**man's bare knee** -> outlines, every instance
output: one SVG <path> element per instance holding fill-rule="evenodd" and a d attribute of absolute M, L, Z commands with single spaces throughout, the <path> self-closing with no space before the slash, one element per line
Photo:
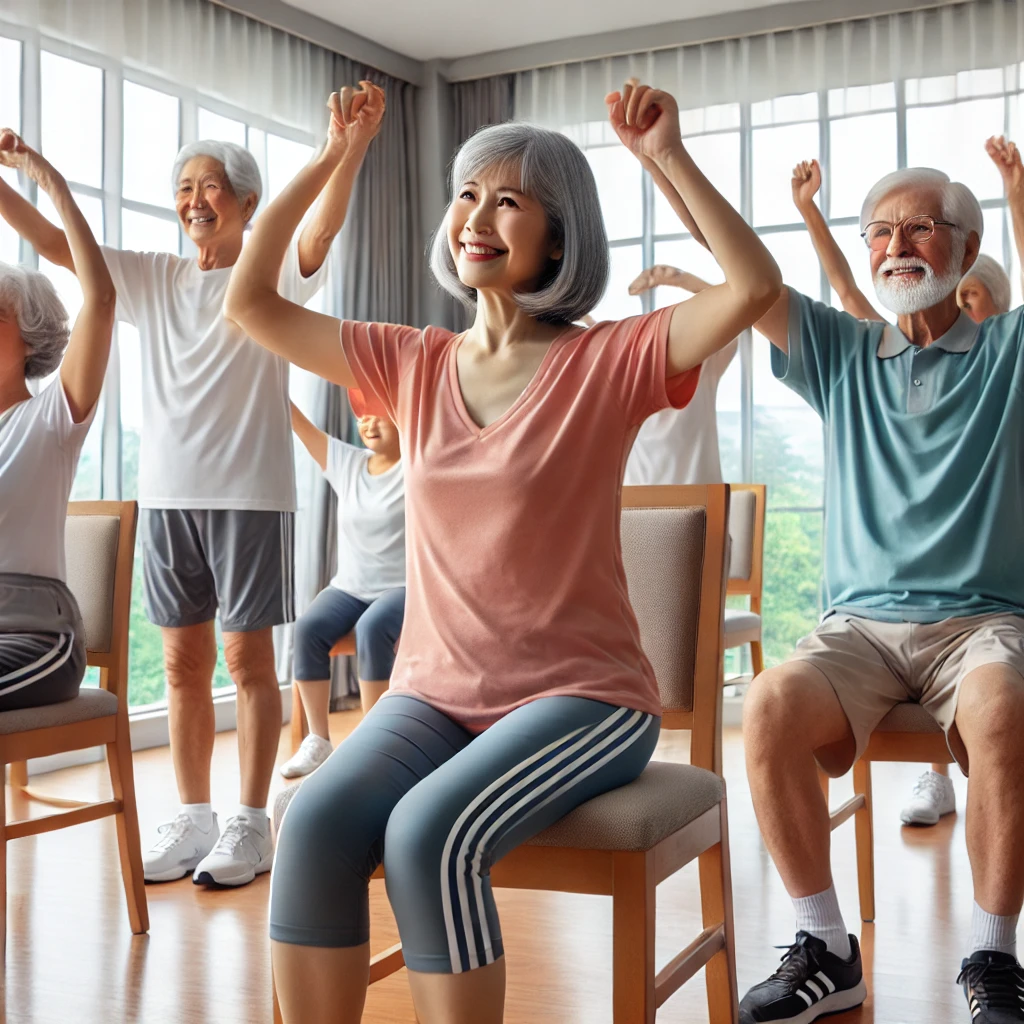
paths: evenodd
<path fill-rule="evenodd" d="M 987 755 L 1012 754 L 1016 760 L 1024 756 L 1020 741 L 1024 725 L 1024 680 L 1009 666 L 993 665 L 980 668 L 968 674 L 962 684 L 957 706 L 956 726 L 973 763 Z"/>
<path fill-rule="evenodd" d="M 165 671 L 168 686 L 178 689 L 193 689 L 209 691 L 216 662 L 216 642 L 211 622 L 199 626 L 176 629 L 162 629 Z"/>
<path fill-rule="evenodd" d="M 229 673 L 236 686 L 241 689 L 250 689 L 277 686 L 275 658 L 271 629 L 248 632 L 224 633 L 225 662 Z"/>

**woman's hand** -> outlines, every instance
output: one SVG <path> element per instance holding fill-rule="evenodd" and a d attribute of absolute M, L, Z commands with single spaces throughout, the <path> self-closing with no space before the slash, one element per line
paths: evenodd
<path fill-rule="evenodd" d="M 677 287 L 695 294 L 709 287 L 708 283 L 692 274 L 668 265 L 655 265 L 644 270 L 630 285 L 628 291 L 631 296 L 639 295 L 653 288 L 660 286 L 670 286 Z"/>
<path fill-rule="evenodd" d="M 359 90 L 348 85 L 328 98 L 328 107 L 331 113 L 325 152 L 339 161 L 348 154 L 357 152 L 362 155 L 379 131 L 386 108 L 385 92 L 380 87 L 369 81 L 361 81 Z"/>
<path fill-rule="evenodd" d="M 822 183 L 820 166 L 817 160 L 803 161 L 794 167 L 791 181 L 793 200 L 798 210 L 804 209 L 809 205 L 813 203 L 813 199 L 820 189 Z"/>
<path fill-rule="evenodd" d="M 985 148 L 989 156 L 996 165 L 1003 180 L 1006 196 L 1021 195 L 1024 191 L 1024 167 L 1019 150 L 1015 144 L 1007 140 L 1002 136 L 993 136 L 986 141 Z"/>
<path fill-rule="evenodd" d="M 633 78 L 626 82 L 622 90 L 610 93 L 606 97 L 610 123 L 623 143 L 646 166 L 652 163 L 657 164 L 669 155 L 682 149 L 678 109 L 675 99 L 667 92 L 653 89 Z"/>

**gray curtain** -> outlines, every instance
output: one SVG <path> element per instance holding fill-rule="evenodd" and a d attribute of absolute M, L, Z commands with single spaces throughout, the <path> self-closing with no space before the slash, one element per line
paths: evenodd
<path fill-rule="evenodd" d="M 446 181 L 450 178 L 451 164 L 459 147 L 480 128 L 512 120 L 514 116 L 515 88 L 516 76 L 511 74 L 466 82 L 456 83 L 451 86 L 454 146 L 446 170 Z M 463 305 L 453 298 L 449 298 L 445 308 L 451 322 L 446 325 L 457 332 L 465 330 L 471 325 L 472 315 Z"/>
<path fill-rule="evenodd" d="M 380 133 L 370 148 L 353 192 L 346 223 L 334 247 L 329 312 L 347 319 L 418 324 L 421 281 L 416 262 L 419 252 L 419 205 L 416 172 L 418 150 L 414 87 L 377 71 L 356 64 L 346 58 L 335 57 L 334 80 L 339 86 L 366 78 L 385 88 L 388 109 Z M 300 614 L 333 576 L 337 552 L 336 496 L 319 473 L 304 485 L 300 480 L 300 510 L 296 525 L 296 611 Z M 329 434 L 355 444 L 358 437 L 345 392 L 334 384 L 318 380 L 310 418 Z M 333 666 L 335 706 L 358 692 L 353 659 L 340 658 Z"/>

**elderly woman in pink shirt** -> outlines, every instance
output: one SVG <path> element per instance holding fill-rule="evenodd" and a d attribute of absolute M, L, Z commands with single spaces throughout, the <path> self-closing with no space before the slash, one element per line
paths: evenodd
<path fill-rule="evenodd" d="M 563 135 L 518 122 L 484 128 L 463 146 L 454 163 L 452 200 L 432 246 L 431 267 L 441 285 L 477 312 L 473 326 L 461 336 L 442 329 L 338 321 L 283 300 L 276 289 L 285 244 L 337 160 L 333 150 L 376 133 L 384 110 L 383 94 L 373 85 L 335 104 L 327 146 L 263 214 L 232 276 L 225 312 L 265 347 L 341 386 L 361 388 L 368 405 L 394 420 L 401 431 L 407 490 L 408 611 L 389 692 L 299 792 L 285 815 L 272 888 L 271 935 L 280 1002 L 288 1022 L 360 1021 L 368 976 L 367 880 L 382 858 L 421 1024 L 493 1024 L 502 1020 L 505 978 L 502 941 L 488 874 L 493 862 L 586 800 L 637 777 L 655 749 L 661 702 L 629 602 L 619 542 L 620 497 L 625 460 L 642 421 L 660 408 L 685 406 L 694 393 L 702 362 L 765 313 L 780 293 L 781 274 L 763 244 L 700 172 L 682 145 L 674 98 L 632 81 L 607 98 L 610 118 L 621 140 L 663 185 L 674 186 L 717 257 L 727 281 L 669 309 L 587 329 L 572 325 L 605 293 L 609 256 L 596 186 L 583 153 Z"/>

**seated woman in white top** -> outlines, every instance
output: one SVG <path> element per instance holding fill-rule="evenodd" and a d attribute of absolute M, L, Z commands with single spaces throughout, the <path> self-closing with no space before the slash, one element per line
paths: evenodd
<path fill-rule="evenodd" d="M 84 634 L 76 601 L 66 586 L 64 535 L 68 501 L 82 445 L 96 409 L 106 369 L 115 313 L 115 290 L 99 249 L 62 176 L 9 129 L 0 129 L 0 165 L 20 169 L 49 195 L 62 220 L 85 302 L 69 336 L 68 316 L 49 280 L 37 272 L 0 262 L 0 711 L 57 703 L 76 697 L 86 665 Z M 34 396 L 27 382 L 51 375 L 59 367 L 60 373 Z"/>
<path fill-rule="evenodd" d="M 639 430 L 626 465 L 624 485 L 665 485 L 722 483 L 716 404 L 718 385 L 738 351 L 738 340 L 734 340 L 703 362 L 698 384 L 691 402 L 683 409 L 663 409 L 648 417 Z M 657 265 L 643 271 L 629 287 L 630 295 L 637 295 L 657 286 L 677 287 L 695 294 L 710 287 L 709 283 L 692 274 L 667 265 Z"/>
<path fill-rule="evenodd" d="M 330 690 L 330 650 L 337 641 L 355 629 L 360 694 L 364 714 L 387 689 L 404 617 L 406 572 L 405 541 L 405 490 L 398 429 L 389 418 L 367 414 L 361 392 L 351 388 L 349 398 L 365 449 L 344 442 L 315 427 L 292 403 L 291 412 L 293 429 L 337 494 L 337 571 L 329 586 L 320 593 L 296 622 L 294 673 L 310 730 L 297 753 L 281 767 L 281 774 L 289 778 L 308 775 L 332 753 L 328 729 Z"/>

